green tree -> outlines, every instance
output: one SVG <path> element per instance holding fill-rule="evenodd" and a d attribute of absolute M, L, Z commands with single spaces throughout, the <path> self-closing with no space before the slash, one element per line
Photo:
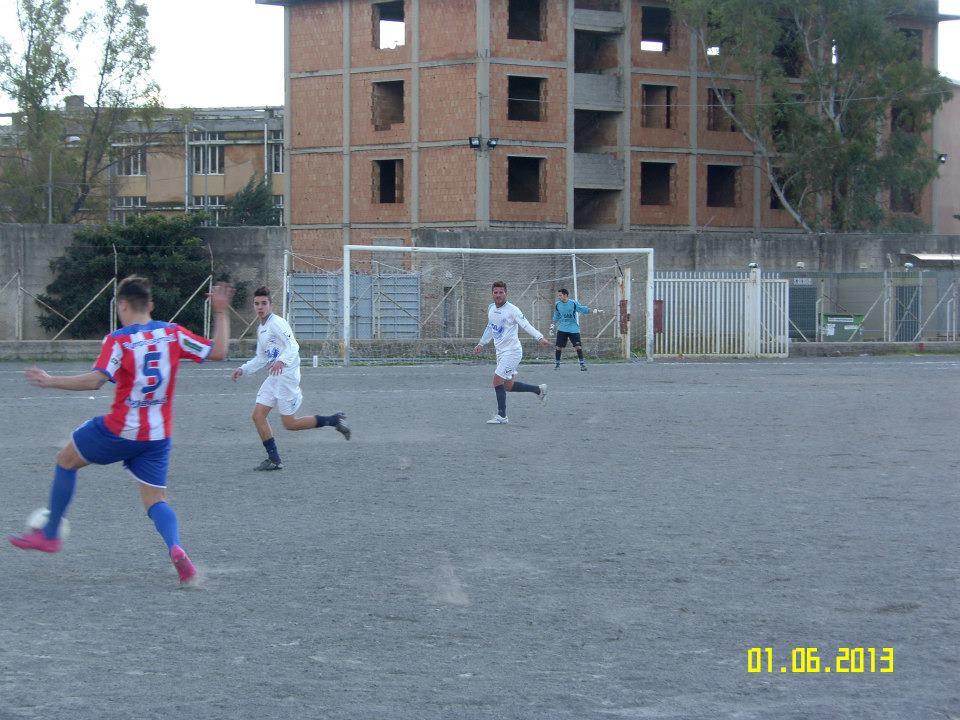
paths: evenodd
<path fill-rule="evenodd" d="M 115 264 L 118 279 L 134 273 L 152 280 L 155 308 L 153 317 L 167 321 L 177 312 L 211 272 L 211 256 L 207 248 L 195 234 L 196 221 L 187 215 L 168 218 L 157 215 L 144 215 L 128 221 L 125 225 L 85 226 L 79 229 L 64 255 L 50 262 L 53 279 L 39 299 L 70 319 L 114 276 Z M 101 338 L 109 329 L 111 291 L 107 289 L 66 331 L 73 338 Z M 203 302 L 206 292 L 202 289 L 176 317 L 177 322 L 198 332 L 203 330 Z M 59 331 L 67 323 L 58 315 L 45 309 L 37 319 L 47 331 Z M 241 307 L 246 294 L 242 288 L 234 299 L 234 307 Z M 225 275 L 215 280 L 230 280 Z"/>
<path fill-rule="evenodd" d="M 251 176 L 244 188 L 236 193 L 227 206 L 225 221 L 219 224 L 224 225 L 259 226 L 274 226 L 279 224 L 279 210 L 273 206 L 273 195 L 265 177 L 258 181 L 255 176 Z"/>
<path fill-rule="evenodd" d="M 154 47 L 149 43 L 146 5 L 136 0 L 104 0 L 97 13 L 86 13 L 75 28 L 67 28 L 70 0 L 17 0 L 18 22 L 24 50 L 16 55 L 7 41 L 0 39 L 0 88 L 17 103 L 17 119 L 11 135 L 13 146 L 6 148 L 0 166 L 0 206 L 8 222 L 43 222 L 48 218 L 47 195 L 52 190 L 50 214 L 54 222 L 72 222 L 100 209 L 106 199 L 105 186 L 110 165 L 118 159 L 111 151 L 111 144 L 132 119 L 149 126 L 160 107 L 156 85 L 148 77 Z M 65 45 L 76 45 L 77 52 L 98 57 L 95 91 L 90 107 L 61 109 L 56 106 L 62 96 L 70 92 L 75 76 Z M 125 147 L 123 153 L 139 152 L 149 141 L 149 132 L 142 138 L 140 147 Z"/>
<path fill-rule="evenodd" d="M 950 96 L 949 82 L 921 61 L 918 35 L 904 28 L 908 20 L 931 5 L 928 0 L 672 0 L 672 7 L 687 26 L 710 72 L 704 80 L 715 92 L 715 102 L 752 144 L 781 204 L 805 230 L 853 231 L 881 228 L 917 229 L 920 220 L 891 211 L 891 206 L 909 206 L 938 172 L 935 154 L 924 139 L 933 115 Z M 735 93 L 724 94 L 730 76 L 750 77 Z"/>

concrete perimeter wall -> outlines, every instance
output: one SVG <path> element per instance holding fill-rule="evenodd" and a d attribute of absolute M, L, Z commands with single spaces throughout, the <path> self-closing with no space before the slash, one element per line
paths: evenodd
<path fill-rule="evenodd" d="M 920 252 L 960 254 L 960 236 L 874 234 L 810 235 L 795 233 L 755 233 L 744 231 L 710 231 L 699 233 L 663 231 L 601 232 L 578 231 L 502 230 L 489 231 L 420 229 L 413 234 L 415 245 L 487 248 L 561 248 L 650 247 L 655 249 L 655 270 L 739 270 L 756 261 L 766 272 L 795 270 L 798 262 L 803 262 L 807 271 L 856 272 L 893 270 L 899 261 L 898 254 L 905 252 Z"/>
<path fill-rule="evenodd" d="M 14 279 L 0 293 L 0 340 L 16 340 L 17 314 L 22 313 L 22 339 L 27 340 L 43 340 L 49 337 L 36 321 L 41 307 L 28 295 L 40 295 L 53 278 L 49 262 L 63 255 L 78 227 L 70 225 L 38 225 L 0 224 L 0 289 L 19 273 L 24 293 L 18 293 L 18 282 Z M 197 235 L 206 242 L 212 253 L 214 274 L 228 273 L 234 282 L 247 282 L 252 288 L 261 283 L 273 284 L 282 283 L 285 252 L 288 248 L 288 235 L 284 228 L 266 227 L 238 228 L 197 228 Z M 90 288 L 91 297 L 100 289 L 100 285 Z"/>

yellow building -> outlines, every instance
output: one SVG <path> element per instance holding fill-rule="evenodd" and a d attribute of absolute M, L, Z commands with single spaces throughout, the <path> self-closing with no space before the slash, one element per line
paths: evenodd
<path fill-rule="evenodd" d="M 112 144 L 115 161 L 111 167 L 109 186 L 110 200 L 107 220 L 123 222 L 129 215 L 147 212 L 169 214 L 191 210 L 207 210 L 211 215 L 211 224 L 218 224 L 228 201 L 253 178 L 257 181 L 266 177 L 282 222 L 286 165 L 283 130 L 283 107 L 256 108 L 239 107 L 235 108 L 209 108 L 168 112 L 149 127 L 131 122 Z"/>

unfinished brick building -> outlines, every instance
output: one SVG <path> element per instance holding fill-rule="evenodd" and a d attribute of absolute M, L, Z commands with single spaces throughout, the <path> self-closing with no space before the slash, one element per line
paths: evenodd
<path fill-rule="evenodd" d="M 286 61 L 286 137 L 289 156 L 285 210 L 294 249 L 318 257 L 338 258 L 343 242 L 408 241 L 417 228 L 639 229 L 652 227 L 791 228 L 794 221 L 778 205 L 746 139 L 732 128 L 704 75 L 705 65 L 685 28 L 673 18 L 666 1 L 642 0 L 256 0 L 261 4 L 285 5 Z M 907 23 L 917 31 L 927 64 L 935 62 L 936 11 Z M 907 209 L 932 222 L 933 190 L 929 189 Z M 753 83 L 740 76 L 725 83 L 749 93 Z"/>

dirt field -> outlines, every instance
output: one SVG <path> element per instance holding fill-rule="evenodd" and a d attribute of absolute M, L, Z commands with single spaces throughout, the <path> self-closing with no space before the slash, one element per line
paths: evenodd
<path fill-rule="evenodd" d="M 508 394 L 509 426 L 484 425 L 495 410 L 491 363 L 459 366 L 303 368 L 304 414 L 346 410 L 355 438 L 347 443 L 329 429 L 290 433 L 273 423 L 287 469 L 276 473 L 253 473 L 264 452 L 249 419 L 257 383 L 229 381 L 230 364 L 183 367 L 179 378 L 170 494 L 181 521 L 183 544 L 204 573 L 200 588 L 183 592 L 129 477 L 119 466 L 81 470 L 65 550 L 53 557 L 0 546 L 0 719 L 263 718 L 409 719 L 798 718 L 960 718 L 960 578 L 958 432 L 960 425 L 960 358 L 905 358 L 595 365 L 582 374 L 572 365 L 523 367 L 523 381 L 550 384 L 545 407 L 529 394 Z M 1 364 L 0 530 L 18 531 L 31 510 L 46 503 L 54 456 L 73 427 L 109 408 L 110 385 L 94 394 L 36 390 L 25 383 L 20 364 Z M 895 648 L 894 673 L 839 673 L 839 647 Z M 789 672 L 794 647 L 817 647 L 823 665 L 817 675 Z M 747 649 L 772 647 L 773 673 L 747 673 Z M 50 365 L 50 371 L 84 371 L 79 365 Z"/>

